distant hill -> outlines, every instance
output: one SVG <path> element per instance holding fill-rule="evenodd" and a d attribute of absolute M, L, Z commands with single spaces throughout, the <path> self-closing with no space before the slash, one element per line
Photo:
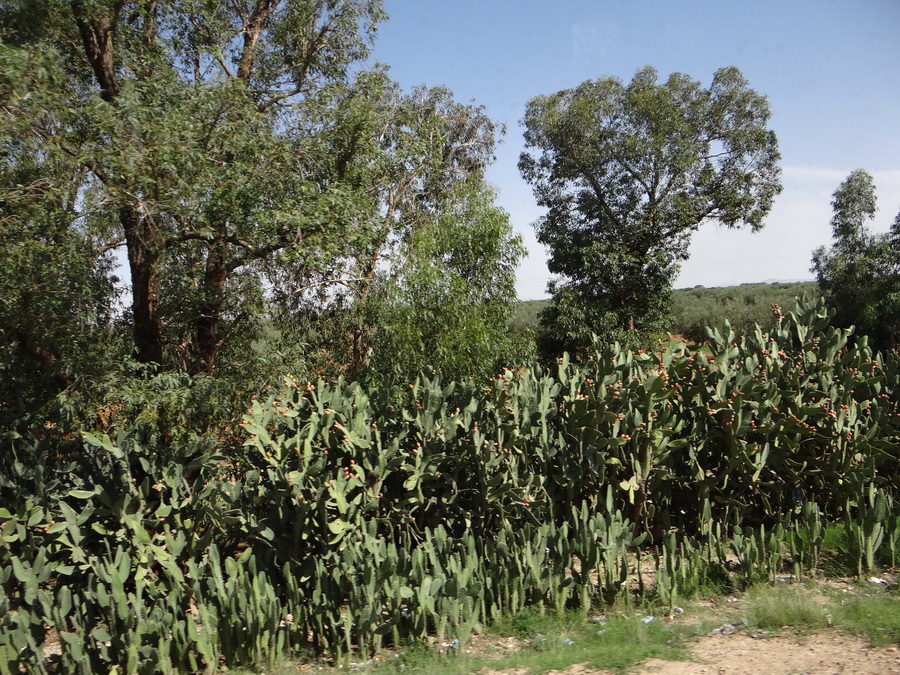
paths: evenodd
<path fill-rule="evenodd" d="M 708 325 L 718 327 L 727 319 L 738 332 L 747 332 L 757 322 L 766 330 L 775 323 L 771 308 L 778 303 L 786 312 L 795 308 L 796 298 L 805 294 L 815 296 L 819 294 L 816 282 L 812 281 L 741 284 L 736 286 L 706 288 L 701 286 L 685 289 L 678 289 L 673 292 L 673 318 L 668 332 L 701 342 L 705 336 L 704 329 Z M 515 331 L 526 329 L 536 330 L 541 310 L 549 304 L 550 300 L 531 300 L 517 302 L 510 324 L 511 329 Z"/>
<path fill-rule="evenodd" d="M 766 330 L 774 326 L 774 316 L 771 310 L 776 303 L 788 312 L 795 308 L 797 298 L 804 295 L 819 296 L 819 290 L 815 281 L 744 284 L 737 286 L 711 288 L 697 287 L 689 289 L 678 289 L 673 292 L 673 319 L 670 332 L 681 335 L 691 340 L 700 341 L 704 339 L 706 326 L 720 327 L 727 319 L 738 333 L 745 333 L 758 323 Z"/>

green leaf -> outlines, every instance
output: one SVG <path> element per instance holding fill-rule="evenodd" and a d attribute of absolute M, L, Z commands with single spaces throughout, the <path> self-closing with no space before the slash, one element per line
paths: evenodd
<path fill-rule="evenodd" d="M 328 523 L 328 528 L 332 533 L 337 534 L 341 534 L 352 528 L 351 524 L 346 521 L 342 520 L 333 520 Z"/>
<path fill-rule="evenodd" d="M 98 626 L 91 631 L 92 637 L 99 642 L 107 642 L 112 640 L 112 636 L 103 626 Z"/>

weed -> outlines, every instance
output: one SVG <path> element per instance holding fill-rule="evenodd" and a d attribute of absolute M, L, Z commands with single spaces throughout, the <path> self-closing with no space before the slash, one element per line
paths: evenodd
<path fill-rule="evenodd" d="M 900 642 L 900 597 L 883 596 L 866 596 L 853 598 L 835 607 L 833 611 L 834 621 L 838 626 L 847 630 L 864 634 L 872 644 L 881 645 Z"/>
<path fill-rule="evenodd" d="M 751 589 L 748 610 L 748 618 L 751 624 L 763 629 L 772 630 L 787 626 L 791 626 L 798 629 L 818 629 L 828 625 L 828 611 L 819 598 L 807 589 L 797 586 L 780 585 L 772 586 L 758 586 Z"/>
<path fill-rule="evenodd" d="M 823 541 L 823 550 L 834 553 L 840 552 L 846 549 L 848 543 L 845 530 L 842 525 L 834 524 L 826 526 Z"/>

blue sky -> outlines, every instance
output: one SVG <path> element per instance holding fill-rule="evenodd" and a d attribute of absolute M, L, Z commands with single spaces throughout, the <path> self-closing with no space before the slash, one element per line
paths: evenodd
<path fill-rule="evenodd" d="M 715 286 L 781 279 L 808 279 L 812 249 L 830 243 L 830 195 L 850 171 L 862 167 L 874 175 L 879 191 L 879 208 L 875 229 L 886 230 L 900 206 L 900 0 L 713 0 L 452 0 L 384 0 L 390 19 L 381 26 L 373 58 L 390 66 L 391 76 L 407 89 L 420 84 L 448 86 L 460 101 L 481 103 L 491 117 L 507 125 L 507 135 L 487 178 L 499 189 L 499 204 L 509 213 L 515 230 L 522 235 L 530 253 L 519 269 L 517 288 L 520 299 L 544 298 L 548 274 L 543 247 L 535 241 L 532 224 L 542 213 L 515 166 L 523 146 L 520 121 L 529 98 L 571 87 L 587 79 L 614 75 L 627 82 L 643 65 L 653 65 L 663 78 L 680 71 L 708 85 L 716 68 L 738 66 L 754 89 L 768 96 L 781 149 L 784 187 L 761 233 L 726 231 L 707 224 L 692 239 L 691 254 L 674 286 Z"/>

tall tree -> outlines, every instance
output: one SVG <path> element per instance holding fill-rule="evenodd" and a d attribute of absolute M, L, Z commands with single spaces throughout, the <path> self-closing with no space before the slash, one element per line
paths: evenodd
<path fill-rule="evenodd" d="M 834 192 L 832 201 L 833 215 L 831 223 L 834 242 L 831 248 L 820 247 L 813 252 L 813 266 L 820 288 L 831 306 L 835 309 L 835 324 L 844 327 L 855 326 L 858 334 L 868 335 L 877 347 L 894 347 L 900 342 L 900 213 L 895 219 L 888 234 L 873 233 L 870 225 L 877 211 L 877 195 L 873 177 L 862 169 L 851 173 Z"/>
<path fill-rule="evenodd" d="M 425 365 L 440 369 L 446 377 L 485 376 L 496 373 L 498 367 L 531 358 L 509 332 L 508 326 L 515 300 L 515 271 L 524 251 L 520 237 L 513 234 L 508 215 L 494 205 L 494 192 L 479 180 L 455 183 L 451 193 L 446 195 L 441 209 L 430 218 L 423 218 L 396 245 L 391 265 L 375 277 L 367 313 L 373 330 L 370 340 L 372 368 L 379 372 L 395 372 L 410 375 Z"/>
<path fill-rule="evenodd" d="M 493 161 L 495 148 L 503 129 L 489 118 L 479 106 L 457 103 L 448 89 L 419 87 L 408 94 L 386 101 L 383 107 L 384 122 L 378 133 L 380 151 L 370 183 L 379 207 L 373 214 L 372 236 L 355 261 L 353 269 L 353 311 L 355 318 L 352 365 L 357 369 L 369 356 L 369 337 L 381 329 L 379 324 L 390 323 L 384 302 L 390 297 L 404 307 L 416 307 L 428 297 L 435 298 L 467 272 L 450 261 L 466 258 L 482 263 L 485 278 L 507 267 L 509 259 L 514 267 L 519 258 L 507 221 L 493 205 L 494 195 L 484 183 L 484 170 Z M 496 295 L 511 304 L 508 279 L 501 274 L 497 281 Z M 421 346 L 430 342 L 424 334 L 435 329 L 433 322 L 419 321 Z M 470 313 L 477 316 L 481 303 L 474 302 L 475 294 L 468 293 Z M 406 362 L 423 354 L 423 349 L 412 349 Z M 431 276 L 434 285 L 426 289 L 421 279 Z M 443 295 L 448 311 L 456 299 Z M 467 342 L 464 330 L 457 334 L 460 343 Z M 373 305 L 369 306 L 371 292 L 377 296 Z M 490 248 L 493 258 L 481 255 Z M 409 293 L 414 285 L 422 294 Z"/>
<path fill-rule="evenodd" d="M 126 250 L 131 282 L 130 314 L 137 357 L 140 361 L 175 363 L 193 371 L 212 370 L 223 342 L 235 323 L 254 311 L 264 279 L 287 257 L 296 265 L 315 265 L 333 256 L 352 234 L 359 210 L 368 208 L 341 172 L 347 157 L 330 155 L 327 139 L 341 115 L 332 113 L 352 96 L 354 70 L 367 54 L 377 23 L 383 16 L 380 0 L 243 0 L 209 3 L 154 0 L 24 0 L 4 4 L 1 11 L 3 65 L 16 68 L 3 81 L 4 124 L 27 125 L 27 135 L 41 142 L 38 151 L 46 162 L 66 163 L 72 171 L 58 180 L 76 186 L 72 222 L 80 221 L 103 250 L 121 241 Z M 352 139 L 344 147 L 353 154 Z"/>
<path fill-rule="evenodd" d="M 92 372 L 105 359 L 114 318 L 115 291 L 111 260 L 105 238 L 89 228 L 83 207 L 84 169 L 70 155 L 47 151 L 45 139 L 34 130 L 60 124 L 52 92 L 66 78 L 51 62 L 45 67 L 23 52 L 0 47 L 0 104 L 4 113 L 0 125 L 0 246 L 3 252 L 0 267 L 0 416 L 5 423 L 37 409 L 61 389 L 70 385 L 78 373 Z M 34 91 L 30 101 L 32 116 L 14 115 L 17 88 L 23 85 Z"/>
<path fill-rule="evenodd" d="M 455 283 L 460 270 L 447 260 L 468 257 L 482 264 L 481 275 L 497 284 L 494 294 L 512 303 L 508 275 L 519 257 L 517 240 L 510 233 L 506 216 L 493 206 L 494 195 L 484 181 L 484 170 L 492 160 L 502 128 L 489 118 L 481 107 L 457 102 L 450 91 L 442 87 L 418 87 L 406 94 L 393 87 L 368 87 L 346 103 L 337 132 L 329 136 L 329 157 L 348 157 L 342 169 L 346 182 L 365 196 L 366 210 L 358 210 L 353 235 L 331 266 L 311 276 L 299 268 L 285 267 L 277 285 L 277 293 L 294 314 L 309 317 L 314 331 L 309 340 L 328 352 L 328 361 L 356 373 L 381 363 L 402 362 L 406 370 L 416 370 L 411 363 L 425 354 L 426 332 L 437 331 L 440 318 L 412 322 L 401 330 L 405 308 L 420 307 L 429 298 L 449 303 L 439 317 L 448 317 L 464 295 L 474 318 L 484 307 L 472 289 L 455 298 L 437 291 Z M 403 359 L 396 359 L 388 335 L 397 336 L 407 330 L 405 346 L 421 345 L 406 351 Z M 468 334 L 464 329 L 456 333 L 457 345 L 467 344 Z M 433 289 L 420 283 L 425 276 L 436 275 Z M 490 334 L 503 342 L 503 330 Z M 351 156 L 344 147 L 351 141 L 354 151 Z M 489 250 L 498 258 L 490 259 L 483 254 Z M 476 331 L 475 322 L 466 324 Z M 421 295 L 411 292 L 413 285 Z"/>
<path fill-rule="evenodd" d="M 759 228 L 781 188 L 777 138 L 767 125 L 770 113 L 766 98 L 749 88 L 740 71 L 734 67 L 717 70 L 709 89 L 679 72 L 659 84 L 656 70 L 645 66 L 627 86 L 615 77 L 584 82 L 576 88 L 529 100 L 524 118 L 526 149 L 520 157 L 519 169 L 547 213 L 535 225 L 539 240 L 549 248 L 549 270 L 562 278 L 549 287 L 555 301 L 545 315 L 545 351 L 582 350 L 589 346 L 592 332 L 607 338 L 629 339 L 661 328 L 673 282 L 681 262 L 687 258 L 690 236 L 704 222 L 713 221 L 729 227 Z"/>

